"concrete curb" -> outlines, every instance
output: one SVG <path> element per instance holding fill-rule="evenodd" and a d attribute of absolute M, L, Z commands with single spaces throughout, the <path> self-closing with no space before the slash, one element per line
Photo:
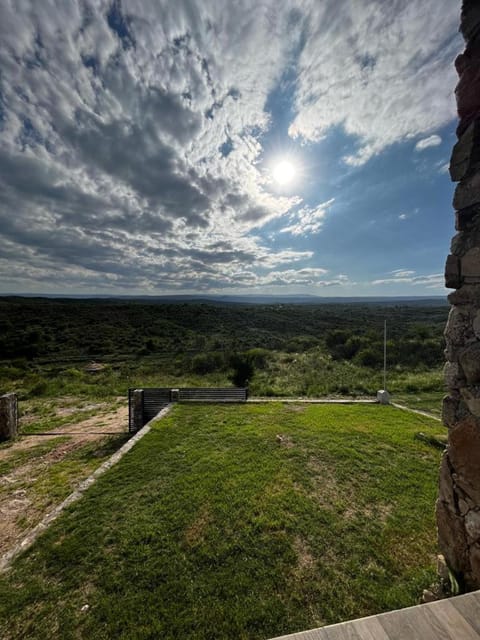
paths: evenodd
<path fill-rule="evenodd" d="M 12 549 L 4 554 L 0 559 L 0 573 L 9 569 L 12 562 L 16 557 L 31 546 L 42 532 L 43 532 L 55 521 L 64 509 L 81 498 L 87 489 L 93 485 L 99 477 L 112 467 L 141 439 L 151 430 L 151 426 L 155 421 L 163 418 L 171 411 L 172 405 L 168 405 L 158 413 L 155 417 L 133 436 L 117 451 L 87 478 L 79 484 L 75 491 L 68 496 L 65 500 L 50 512 L 27 534 L 25 538 Z"/>
<path fill-rule="evenodd" d="M 257 404 L 280 403 L 291 404 L 289 403 L 298 404 L 344 404 L 380 404 L 376 399 L 361 398 L 363 399 L 348 398 L 344 399 L 314 398 L 299 398 L 277 397 L 249 397 L 246 403 L 249 404 Z"/>
<path fill-rule="evenodd" d="M 430 418 L 439 422 L 442 422 L 442 419 L 429 413 L 425 411 L 413 409 L 397 403 L 391 402 L 390 405 L 396 408 L 409 412 L 413 413 Z"/>

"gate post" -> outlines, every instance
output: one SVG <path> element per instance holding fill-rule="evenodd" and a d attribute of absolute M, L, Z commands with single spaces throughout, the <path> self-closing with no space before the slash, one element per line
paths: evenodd
<path fill-rule="evenodd" d="M 18 406 L 17 395 L 13 393 L 9 393 L 4 395 L 0 396 L 0 441 L 7 440 L 14 438 L 18 435 Z"/>
<path fill-rule="evenodd" d="M 135 389 L 133 392 L 132 397 L 133 423 L 131 430 L 135 432 L 139 431 L 144 425 L 144 393 L 143 389 Z"/>

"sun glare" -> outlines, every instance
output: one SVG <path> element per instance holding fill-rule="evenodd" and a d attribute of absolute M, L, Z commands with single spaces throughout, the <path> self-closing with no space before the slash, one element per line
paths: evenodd
<path fill-rule="evenodd" d="M 290 161 L 284 160 L 276 164 L 273 170 L 273 178 L 280 186 L 284 185 L 288 185 L 294 179 L 296 172 L 294 165 Z"/>

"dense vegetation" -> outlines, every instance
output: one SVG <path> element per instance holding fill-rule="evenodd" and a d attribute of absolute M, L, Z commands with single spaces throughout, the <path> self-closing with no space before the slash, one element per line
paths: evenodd
<path fill-rule="evenodd" d="M 171 304 L 94 300 L 71 300 L 0 298 L 0 360 L 23 358 L 61 359 L 161 353 L 174 353 L 243 351 L 254 348 L 292 352 L 305 351 L 325 344 L 336 358 L 358 359 L 370 363 L 382 357 L 383 321 L 387 320 L 390 340 L 389 351 L 392 364 L 437 364 L 442 358 L 441 336 L 445 323 L 448 307 L 440 302 L 437 307 L 398 305 L 381 306 L 376 304 L 270 305 Z"/>
<path fill-rule="evenodd" d="M 70 507 L 14 566 L 10 573 L 0 576 L 0 635 L 4 640 L 18 638 L 113 638 L 209 640 L 224 638 L 261 639 L 415 604 L 424 588 L 436 577 L 433 562 L 436 546 L 434 512 L 440 451 L 413 438 L 418 430 L 434 436 L 441 427 L 431 419 L 391 408 L 375 406 L 284 405 L 276 404 L 238 406 L 178 406 L 88 491 L 82 500 Z"/>
<path fill-rule="evenodd" d="M 440 301 L 437 305 L 353 303 L 345 304 L 260 304 L 166 303 L 142 301 L 6 298 L 0 298 L 0 390 L 16 390 L 24 398 L 70 394 L 75 395 L 112 396 L 124 394 L 128 386 L 183 384 L 208 385 L 250 382 L 252 393 L 259 395 L 284 395 L 371 394 L 382 386 L 383 344 L 383 323 L 387 320 L 388 344 L 389 389 L 400 395 L 407 393 L 434 394 L 436 404 L 443 391 L 440 370 L 443 363 L 443 332 L 449 307 Z M 107 366 L 94 377 L 82 368 L 91 360 L 99 360 Z"/>

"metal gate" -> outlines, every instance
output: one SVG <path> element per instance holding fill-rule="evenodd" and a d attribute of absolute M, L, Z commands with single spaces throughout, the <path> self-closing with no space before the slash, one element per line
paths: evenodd
<path fill-rule="evenodd" d="M 224 388 L 146 388 L 142 389 L 143 395 L 143 415 L 142 424 L 144 425 L 156 416 L 160 410 L 172 402 L 223 403 L 238 403 L 245 402 L 248 398 L 248 388 L 230 387 Z M 131 388 L 128 390 L 129 406 L 129 432 L 135 432 L 134 420 L 133 395 L 135 389 Z"/>

